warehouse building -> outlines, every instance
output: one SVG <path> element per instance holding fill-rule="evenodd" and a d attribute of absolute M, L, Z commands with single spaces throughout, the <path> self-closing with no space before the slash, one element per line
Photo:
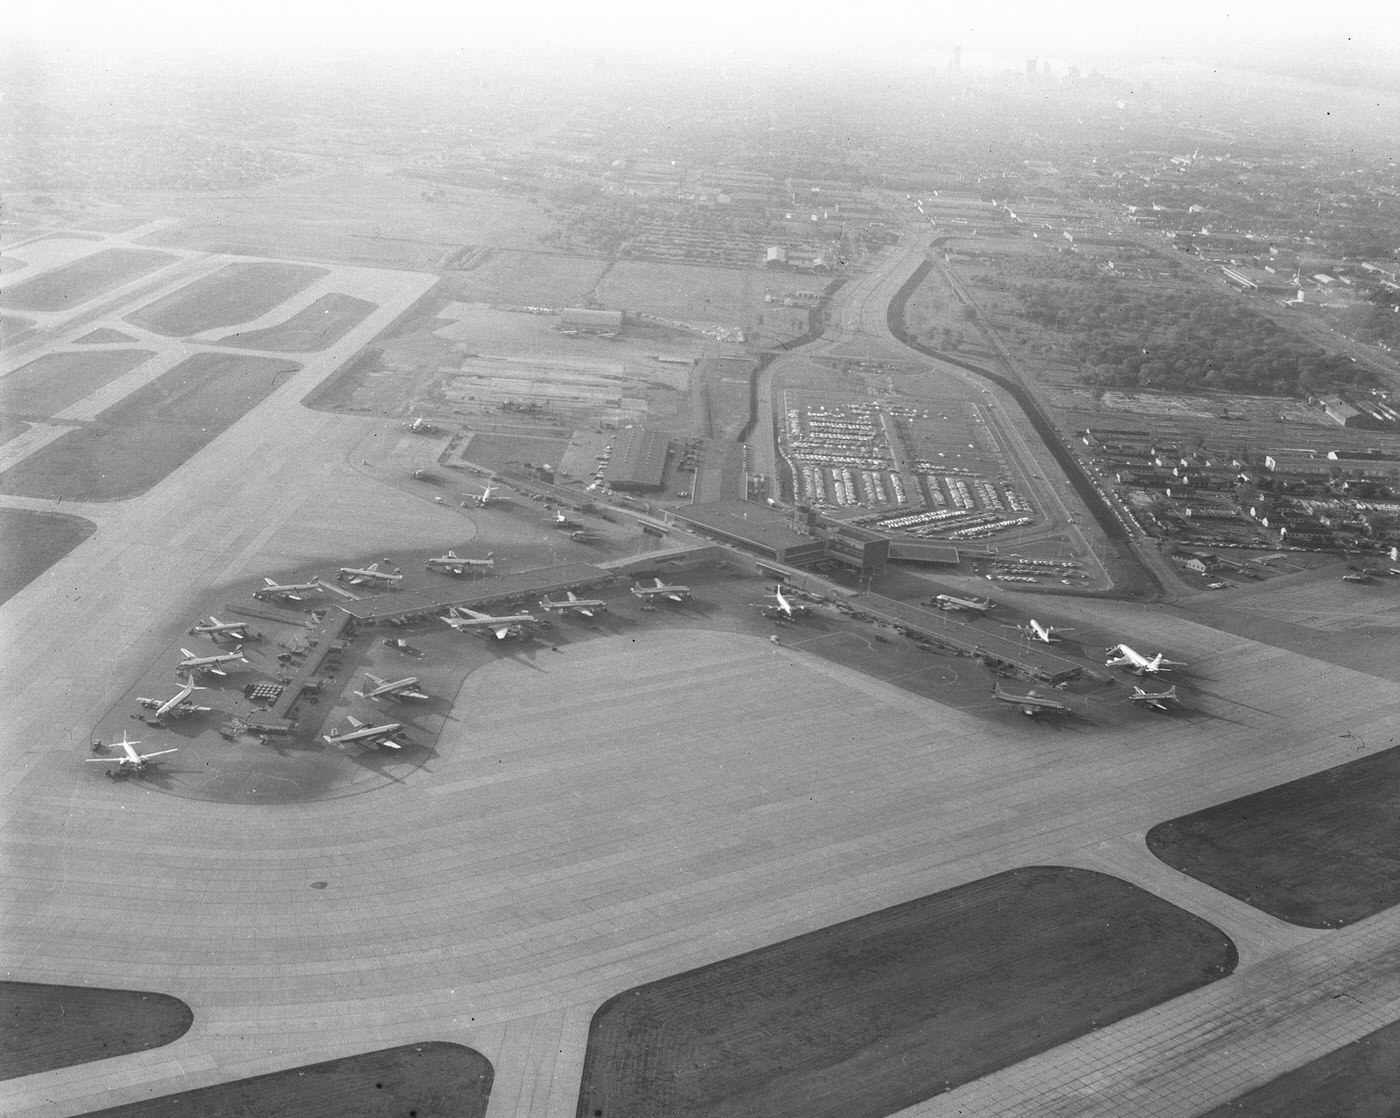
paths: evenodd
<path fill-rule="evenodd" d="M 658 490 L 662 488 L 670 438 L 663 434 L 637 425 L 620 429 L 612 443 L 609 460 L 602 473 L 602 480 L 614 490 L 624 492 Z"/>

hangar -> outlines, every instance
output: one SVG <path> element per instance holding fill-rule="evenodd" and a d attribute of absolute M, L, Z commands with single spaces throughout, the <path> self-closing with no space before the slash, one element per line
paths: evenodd
<path fill-rule="evenodd" d="M 636 491 L 657 490 L 662 488 L 665 468 L 669 447 L 669 439 L 665 434 L 636 425 L 620 429 L 612 444 L 611 455 L 601 478 L 615 491 Z"/>

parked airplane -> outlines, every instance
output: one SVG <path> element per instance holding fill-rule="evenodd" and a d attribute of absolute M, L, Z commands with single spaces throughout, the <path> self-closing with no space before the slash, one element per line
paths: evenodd
<path fill-rule="evenodd" d="M 483 507 L 505 499 L 496 494 L 497 487 L 493 479 L 487 483 L 481 493 L 471 495 L 471 499 L 479 506 Z"/>
<path fill-rule="evenodd" d="M 769 610 L 775 610 L 787 618 L 794 619 L 809 616 L 810 608 L 787 597 L 783 593 L 783 585 L 776 585 L 772 592 L 776 600 L 776 606 L 765 607 Z"/>
<path fill-rule="evenodd" d="M 138 753 L 133 747 L 141 743 L 137 741 L 130 741 L 124 731 L 122 741 L 111 744 L 120 747 L 125 751 L 121 757 L 95 757 L 85 758 L 90 762 L 114 764 L 118 767 L 110 772 L 117 775 L 143 775 L 153 758 L 178 751 L 178 747 L 145 754 Z"/>
<path fill-rule="evenodd" d="M 488 553 L 487 558 L 477 559 L 457 557 L 454 551 L 450 550 L 444 555 L 427 559 L 425 564 L 428 569 L 435 569 L 450 575 L 460 576 L 469 568 L 489 571 L 494 569 L 494 562 L 493 553 Z"/>
<path fill-rule="evenodd" d="M 998 701 L 1019 706 L 1023 714 L 1033 717 L 1043 713 L 1072 713 L 1072 710 L 1066 703 L 1043 696 L 1033 689 L 1024 694 L 1015 694 L 1004 691 L 999 682 L 994 684 L 993 695 Z"/>
<path fill-rule="evenodd" d="M 248 623 L 239 622 L 229 623 L 223 623 L 215 616 L 211 616 L 208 623 L 197 623 L 190 631 L 194 634 L 206 635 L 217 641 L 221 636 L 227 636 L 240 641 L 250 638 L 250 627 Z"/>
<path fill-rule="evenodd" d="M 587 543 L 594 542 L 600 538 L 599 533 L 584 529 L 570 531 L 570 537 L 574 542 Z"/>
<path fill-rule="evenodd" d="M 1133 689 L 1133 694 L 1129 696 L 1129 700 L 1136 704 L 1142 704 L 1159 711 L 1165 712 L 1169 710 L 1168 703 L 1178 703 L 1179 699 L 1174 686 L 1163 692 L 1149 692 L 1140 687 L 1135 685 Z"/>
<path fill-rule="evenodd" d="M 567 591 L 567 601 L 556 601 L 546 596 L 541 599 L 540 606 L 547 611 L 575 612 L 585 617 L 593 618 L 596 613 L 606 612 L 608 604 L 604 600 L 579 598 L 573 591 Z"/>
<path fill-rule="evenodd" d="M 1351 573 L 1342 575 L 1342 581 L 1351 583 L 1366 584 L 1371 583 L 1373 580 L 1370 575 L 1363 573 Z"/>
<path fill-rule="evenodd" d="M 538 623 L 537 618 L 528 613 L 524 613 L 496 616 L 472 610 L 466 607 L 451 607 L 449 616 L 445 616 L 441 619 L 458 631 L 467 631 L 479 629 L 488 629 L 495 634 L 496 639 L 505 639 L 521 634 L 521 625 Z"/>
<path fill-rule="evenodd" d="M 232 652 L 201 657 L 187 649 L 180 649 L 185 658 L 177 666 L 177 672 L 207 672 L 222 676 L 229 674 L 220 666 L 234 662 L 249 663 L 241 653 L 241 646 L 235 648 Z"/>
<path fill-rule="evenodd" d="M 362 690 L 354 692 L 360 697 L 371 700 L 377 700 L 381 698 L 400 699 L 414 699 L 418 700 L 430 698 L 426 693 L 418 689 L 419 677 L 409 677 L 389 682 L 365 671 L 366 680 L 374 686 L 368 691 Z"/>
<path fill-rule="evenodd" d="M 193 676 L 185 677 L 184 685 L 180 691 L 168 700 L 160 700 L 138 696 L 137 701 L 142 707 L 156 711 L 151 721 L 158 722 L 168 717 L 177 717 L 192 713 L 208 713 L 213 708 L 194 705 L 188 701 L 193 691 L 207 689 L 194 686 Z"/>
<path fill-rule="evenodd" d="M 334 745 L 356 744 L 371 745 L 401 750 L 403 743 L 396 740 L 396 735 L 404 729 L 402 723 L 388 723 L 376 726 L 372 726 L 351 716 L 346 716 L 351 729 L 338 734 L 323 735 L 323 740 Z"/>
<path fill-rule="evenodd" d="M 254 591 L 254 597 L 260 599 L 271 597 L 278 597 L 290 600 L 298 601 L 302 600 L 302 594 L 306 592 L 321 591 L 322 587 L 319 578 L 314 576 L 310 582 L 295 584 L 277 584 L 270 578 L 264 577 L 265 586 Z"/>
<path fill-rule="evenodd" d="M 367 568 L 340 568 L 337 577 L 354 585 L 362 585 L 379 582 L 394 582 L 401 581 L 404 576 L 379 569 L 380 564 L 376 562 Z"/>
<path fill-rule="evenodd" d="M 1161 652 L 1150 658 L 1144 656 L 1125 644 L 1119 644 L 1107 650 L 1108 658 L 1105 662 L 1106 666 L 1123 666 L 1129 668 L 1139 675 L 1146 673 L 1155 673 L 1175 667 L 1186 667 L 1185 663 L 1168 660 Z"/>
<path fill-rule="evenodd" d="M 562 530 L 577 530 L 582 528 L 582 524 L 569 518 L 561 511 L 555 517 L 545 518 L 543 522 L 555 528 Z"/>
<path fill-rule="evenodd" d="M 1059 643 L 1057 634 L 1073 632 L 1075 630 L 1043 625 L 1033 618 L 1024 625 L 1009 625 L 1005 627 L 1014 628 L 1045 643 Z"/>
<path fill-rule="evenodd" d="M 648 601 L 658 597 L 679 603 L 690 599 L 692 595 L 691 588 L 687 586 L 665 584 L 660 577 L 656 577 L 652 586 L 645 586 L 637 585 L 630 588 L 633 595 Z"/>
<path fill-rule="evenodd" d="M 946 610 L 957 610 L 973 612 L 988 612 L 995 604 L 989 599 L 965 598 L 944 594 L 938 594 L 931 602 L 939 608 Z"/>
<path fill-rule="evenodd" d="M 434 433 L 438 431 L 438 427 L 420 415 L 406 425 L 407 430 L 417 433 Z"/>

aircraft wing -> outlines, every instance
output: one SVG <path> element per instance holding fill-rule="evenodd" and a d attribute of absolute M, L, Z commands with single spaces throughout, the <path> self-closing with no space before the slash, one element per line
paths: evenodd
<path fill-rule="evenodd" d="M 151 758 L 172 753 L 178 751 L 178 747 L 167 749 L 141 755 L 139 759 L 143 761 L 147 760 Z"/>

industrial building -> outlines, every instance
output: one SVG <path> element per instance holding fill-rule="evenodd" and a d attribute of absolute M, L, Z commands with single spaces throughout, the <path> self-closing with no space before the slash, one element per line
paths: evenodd
<path fill-rule="evenodd" d="M 602 480 L 614 490 L 623 492 L 658 490 L 662 488 L 670 439 L 664 434 L 639 426 L 630 426 L 620 429 L 612 444 L 610 456 L 602 474 Z"/>
<path fill-rule="evenodd" d="M 796 565 L 818 561 L 826 557 L 827 550 L 824 542 L 794 527 L 791 514 L 765 504 L 738 499 L 727 499 L 688 506 L 672 513 L 673 519 L 706 535 L 776 561 Z"/>

